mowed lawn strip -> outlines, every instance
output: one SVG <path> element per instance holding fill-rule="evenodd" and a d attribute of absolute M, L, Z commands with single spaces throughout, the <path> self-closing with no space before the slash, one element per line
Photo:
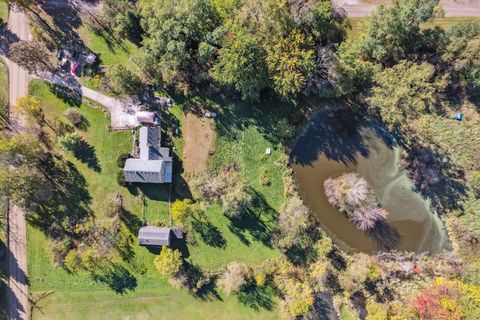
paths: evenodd
<path fill-rule="evenodd" d="M 141 310 L 153 310 L 152 314 L 162 311 L 165 320 L 177 317 L 185 318 L 193 314 L 196 319 L 207 319 L 212 313 L 221 319 L 245 319 L 253 317 L 257 319 L 271 319 L 279 317 L 277 307 L 272 311 L 261 310 L 257 312 L 238 303 L 235 297 L 222 297 L 225 302 L 206 302 L 195 298 L 183 290 L 173 289 L 167 281 L 159 276 L 153 266 L 154 254 L 144 248 L 135 245 L 135 258 L 128 264 L 128 268 L 136 278 L 136 288 L 122 295 L 115 294 L 106 284 L 94 281 L 87 273 L 70 274 L 62 269 L 55 269 L 51 265 L 47 249 L 48 243 L 44 234 L 33 227 L 28 226 L 28 260 L 31 291 L 36 292 L 54 290 L 53 294 L 40 302 L 43 313 L 36 311 L 34 319 L 87 319 L 100 315 L 114 319 L 126 317 L 132 314 L 142 317 Z M 108 120 L 103 111 L 81 104 L 78 109 L 89 123 L 87 130 L 77 132 L 94 148 L 101 172 L 95 171 L 68 153 L 64 154 L 65 158 L 72 162 L 86 179 L 92 200 L 91 206 L 98 219 L 106 220 L 104 204 L 105 198 L 119 192 L 123 195 L 126 208 L 140 218 L 142 210 L 141 202 L 125 188 L 118 186 L 116 176 L 119 169 L 116 162 L 119 154 L 131 151 L 132 132 L 107 132 Z M 206 214 L 226 241 L 225 247 L 213 247 L 207 244 L 199 237 L 197 246 L 188 246 L 190 254 L 188 260 L 204 268 L 215 270 L 232 261 L 243 261 L 257 265 L 268 258 L 279 256 L 279 252 L 268 245 L 256 236 L 259 225 L 240 226 L 232 227 L 232 223 L 219 209 L 219 205 L 213 205 L 208 209 Z M 40 98 L 48 121 L 53 121 L 54 116 L 61 116 L 70 106 L 55 96 L 50 90 L 48 85 L 40 81 L 33 81 L 30 86 L 30 94 Z M 246 178 L 253 188 L 264 192 L 266 201 L 276 208 L 271 211 L 276 211 L 282 202 L 281 174 L 278 169 L 272 176 L 272 185 L 262 187 L 254 172 L 246 174 Z M 147 221 L 159 220 L 167 222 L 168 217 L 168 202 L 150 198 L 147 196 L 155 193 L 155 186 L 150 187 L 154 190 L 146 193 L 147 211 Z M 253 162 L 258 167 L 266 166 L 275 172 L 274 155 L 266 163 L 260 159 L 261 154 L 254 150 L 255 156 L 249 154 L 249 149 L 245 148 L 239 156 Z M 268 144 L 257 130 L 250 128 L 246 136 L 254 140 L 252 144 L 262 148 Z M 171 111 L 181 124 L 184 115 L 176 105 Z M 183 143 L 177 138 L 174 142 L 180 150 Z M 267 221 L 272 229 L 274 225 L 267 216 L 261 220 Z M 182 303 L 186 304 L 184 308 L 174 307 Z M 233 148 L 236 143 L 232 141 L 229 148 Z M 153 315 L 151 319 L 159 319 Z"/>

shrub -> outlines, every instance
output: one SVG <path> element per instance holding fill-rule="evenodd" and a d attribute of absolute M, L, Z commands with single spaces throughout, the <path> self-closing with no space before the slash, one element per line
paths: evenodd
<path fill-rule="evenodd" d="M 124 168 L 125 164 L 127 159 L 131 157 L 132 156 L 128 153 L 122 153 L 117 159 L 117 166 L 120 168 Z"/>
<path fill-rule="evenodd" d="M 227 265 L 225 270 L 222 276 L 219 281 L 219 285 L 226 294 L 230 294 L 238 292 L 245 286 L 247 282 L 247 278 L 249 274 L 249 269 L 245 264 L 238 262 L 232 262 Z"/>
<path fill-rule="evenodd" d="M 176 275 L 180 270 L 182 266 L 182 257 L 180 251 L 171 249 L 164 246 L 161 251 L 159 255 L 154 259 L 154 264 L 159 273 L 167 277 L 172 277 Z"/>
<path fill-rule="evenodd" d="M 66 118 L 76 127 L 80 127 L 83 122 L 83 115 L 77 110 L 73 108 L 69 108 L 64 114 L 65 118 Z"/>
<path fill-rule="evenodd" d="M 81 145 L 82 139 L 78 134 L 74 133 L 69 133 L 59 138 L 58 142 L 59 146 L 62 150 L 69 151 L 74 153 L 78 151 Z"/>
<path fill-rule="evenodd" d="M 127 187 L 128 184 L 125 179 L 123 170 L 117 172 L 117 182 L 119 185 L 123 187 Z"/>
<path fill-rule="evenodd" d="M 309 211 L 300 198 L 296 197 L 293 197 L 288 199 L 286 204 L 281 208 L 279 217 L 278 230 L 280 235 L 277 241 L 278 246 L 283 249 L 288 249 L 300 243 L 303 235 L 312 222 L 311 216 Z"/>

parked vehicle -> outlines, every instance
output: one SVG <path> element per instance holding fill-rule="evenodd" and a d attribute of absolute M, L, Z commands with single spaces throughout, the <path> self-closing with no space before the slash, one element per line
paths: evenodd
<path fill-rule="evenodd" d="M 73 75 L 77 74 L 80 64 L 77 62 L 73 62 L 71 66 L 71 71 L 70 71 Z"/>

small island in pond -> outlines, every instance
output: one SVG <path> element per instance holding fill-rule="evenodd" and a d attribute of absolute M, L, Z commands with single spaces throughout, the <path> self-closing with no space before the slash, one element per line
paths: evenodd
<path fill-rule="evenodd" d="M 357 173 L 346 173 L 336 178 L 330 178 L 325 180 L 324 184 L 326 196 L 330 204 L 343 213 L 360 229 L 364 231 L 371 231 L 379 221 L 384 221 L 388 214 L 388 212 L 378 204 L 374 190 L 369 186 L 367 181 Z"/>

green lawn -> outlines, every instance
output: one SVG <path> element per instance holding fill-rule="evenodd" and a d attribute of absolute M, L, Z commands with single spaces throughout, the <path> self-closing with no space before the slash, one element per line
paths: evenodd
<path fill-rule="evenodd" d="M 3 59 L 0 59 L 0 119 L 9 117 L 8 116 L 8 71 Z M 2 127 L 1 123 L 0 125 L 0 129 Z"/>
<path fill-rule="evenodd" d="M 111 36 L 102 33 L 102 35 L 93 33 L 86 25 L 82 25 L 77 31 L 87 47 L 94 52 L 98 54 L 101 61 L 102 66 L 110 67 L 114 65 L 128 62 L 131 55 L 135 53 L 137 49 L 137 46 L 129 41 L 125 40 L 120 43 Z"/>
<path fill-rule="evenodd" d="M 171 288 L 170 284 L 159 276 L 153 266 L 154 254 L 142 247 L 134 246 L 135 258 L 125 266 L 134 277 L 136 284 L 133 289 L 121 295 L 117 294 L 104 283 L 96 282 L 87 274 L 72 275 L 61 269 L 53 269 L 46 251 L 47 242 L 43 233 L 29 225 L 28 230 L 28 266 L 32 292 L 55 291 L 39 303 L 41 309 L 34 311 L 34 319 L 93 319 L 97 317 L 116 319 L 171 319 L 177 317 L 184 319 L 208 319 L 213 317 L 221 319 L 278 319 L 277 307 L 275 303 L 272 311 L 251 309 L 240 304 L 235 297 L 222 297 L 223 301 L 206 301 L 196 298 L 182 290 Z M 281 155 L 278 149 L 268 158 L 261 160 L 266 146 L 271 146 L 255 126 L 251 125 L 237 131 L 243 138 L 242 144 L 221 135 L 217 139 L 217 152 L 211 167 L 227 164 L 232 160 L 238 161 L 249 183 L 261 201 L 255 212 L 261 220 L 251 218 L 233 222 L 222 214 L 218 205 L 214 205 L 207 209 L 206 215 L 222 239 L 222 245 L 206 244 L 201 236 L 197 236 L 197 245 L 188 245 L 189 262 L 214 271 L 231 261 L 238 260 L 257 265 L 268 258 L 278 256 L 279 252 L 271 247 L 269 243 L 276 213 L 283 201 L 283 188 L 280 171 L 273 162 Z M 99 220 L 107 220 L 103 199 L 121 191 L 127 209 L 137 216 L 141 217 L 142 207 L 137 197 L 131 195 L 128 190 L 117 185 L 116 174 L 119 169 L 116 163 L 118 155 L 130 151 L 132 134 L 128 132 L 107 132 L 108 121 L 103 112 L 82 104 L 77 108 L 90 123 L 87 129 L 78 133 L 94 148 L 100 171 L 96 171 L 70 154 L 64 154 L 86 179 L 92 200 L 91 207 Z M 168 189 L 152 186 L 146 190 L 146 220 L 168 222 Z M 40 98 L 48 121 L 63 114 L 69 105 L 56 97 L 45 83 L 34 80 L 30 86 L 31 94 Z M 270 186 L 262 186 L 257 175 L 263 167 L 267 170 L 271 182 Z M 182 108 L 178 105 L 171 109 L 174 116 L 181 122 L 183 118 Z M 178 138 L 175 142 L 177 153 L 181 154 L 182 140 Z"/>
<path fill-rule="evenodd" d="M 8 6 L 5 2 L 1 1 L 0 4 L 0 20 L 4 21 L 2 22 L 7 22 L 8 18 Z"/>

